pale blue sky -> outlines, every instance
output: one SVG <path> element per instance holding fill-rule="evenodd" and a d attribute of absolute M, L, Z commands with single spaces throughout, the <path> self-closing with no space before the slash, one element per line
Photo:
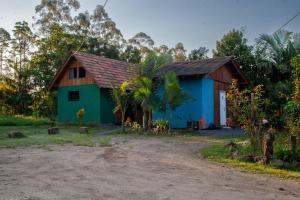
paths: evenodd
<path fill-rule="evenodd" d="M 116 23 L 118 27 L 122 32 L 125 38 L 129 38 L 138 32 L 142 31 L 150 35 L 154 39 L 156 47 L 161 44 L 165 44 L 169 46 L 173 46 L 178 42 L 183 42 L 186 48 L 190 50 L 201 46 L 205 46 L 211 50 L 215 47 L 215 42 L 231 29 L 245 27 L 246 29 L 246 35 L 250 43 L 253 43 L 255 38 L 262 33 L 266 33 L 271 34 L 300 10 L 300 0 L 109 0 L 106 9 L 111 17 Z M 0 26 L 12 31 L 13 25 L 16 21 L 25 20 L 31 23 L 34 12 L 34 8 L 41 0 L 0 0 Z M 105 0 L 79 0 L 81 4 L 81 11 L 85 10 L 92 11 L 97 4 L 102 4 Z M 299 16 L 284 28 L 294 32 L 300 32 L 300 16 Z"/>

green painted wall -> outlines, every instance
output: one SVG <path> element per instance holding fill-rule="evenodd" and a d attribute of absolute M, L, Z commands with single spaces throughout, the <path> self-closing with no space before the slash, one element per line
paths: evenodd
<path fill-rule="evenodd" d="M 102 88 L 100 89 L 101 93 L 101 96 L 100 111 L 100 115 L 101 123 L 114 123 L 115 121 L 115 116 L 113 112 L 114 106 L 114 102 L 111 96 L 111 93 L 109 89 L 107 89 Z"/>
<path fill-rule="evenodd" d="M 58 88 L 58 123 L 78 123 L 78 120 L 76 116 L 76 112 L 83 107 L 86 111 L 83 121 L 86 124 L 100 124 L 100 88 L 96 85 L 79 85 L 77 86 L 67 86 Z M 68 101 L 68 91 L 79 91 L 80 95 L 79 101 Z"/>

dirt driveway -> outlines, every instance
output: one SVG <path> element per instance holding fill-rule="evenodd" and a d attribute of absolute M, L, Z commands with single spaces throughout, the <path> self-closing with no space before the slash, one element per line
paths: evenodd
<path fill-rule="evenodd" d="M 8 149 L 0 150 L 0 200 L 33 200 L 48 199 L 75 200 L 79 199 L 106 200 L 154 200 L 158 199 L 165 200 L 199 200 L 218 199 L 223 200 L 244 199 L 300 199 L 300 185 L 292 181 L 283 181 L 268 176 L 248 174 L 234 169 L 211 163 L 196 156 L 196 152 L 205 145 L 198 142 L 184 142 L 163 140 L 155 138 L 133 139 L 126 141 L 120 138 L 113 140 L 113 147 L 82 147 L 69 145 L 63 146 L 50 146 L 44 149 L 40 148 Z"/>

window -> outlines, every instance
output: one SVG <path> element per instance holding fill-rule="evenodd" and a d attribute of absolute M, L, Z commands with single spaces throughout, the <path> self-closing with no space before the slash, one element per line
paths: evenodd
<path fill-rule="evenodd" d="M 79 101 L 80 96 L 79 95 L 79 91 L 69 91 L 68 96 L 68 100 L 71 101 Z"/>
<path fill-rule="evenodd" d="M 78 78 L 77 77 L 77 68 L 70 68 L 69 71 L 69 78 L 70 80 Z"/>
<path fill-rule="evenodd" d="M 86 72 L 84 68 L 82 67 L 80 67 L 79 70 L 79 78 L 84 78 L 86 76 Z"/>

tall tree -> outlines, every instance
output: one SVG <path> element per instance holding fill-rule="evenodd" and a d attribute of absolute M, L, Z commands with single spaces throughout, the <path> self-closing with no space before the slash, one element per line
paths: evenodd
<path fill-rule="evenodd" d="M 50 28 L 54 25 L 58 25 L 66 29 L 70 28 L 70 26 L 73 20 L 72 15 L 71 15 L 73 11 L 75 11 L 80 8 L 80 3 L 76 0 L 41 0 L 40 4 L 35 7 L 35 11 L 38 16 L 39 17 L 34 17 L 35 21 L 35 25 L 37 25 L 39 29 L 40 32 L 47 35 L 48 33 L 49 28 Z"/>
<path fill-rule="evenodd" d="M 5 56 L 4 56 L 7 51 L 9 46 L 10 36 L 10 35 L 4 28 L 0 28 L 0 75 L 2 74 L 3 70 L 3 62 L 5 58 Z"/>
<path fill-rule="evenodd" d="M 121 45 L 122 42 L 123 44 L 123 36 L 121 32 L 116 26 L 115 22 L 110 18 L 102 5 L 97 5 L 93 13 L 93 15 L 91 15 L 91 26 L 92 30 L 91 32 L 93 37 L 97 38 L 99 40 L 103 40 L 107 42 L 109 44 L 117 46 Z"/>
<path fill-rule="evenodd" d="M 184 47 L 183 43 L 180 42 L 176 44 L 174 49 L 173 47 L 170 51 L 172 54 L 175 61 L 185 61 L 186 59 L 186 49 Z"/>
<path fill-rule="evenodd" d="M 128 43 L 133 46 L 139 49 L 143 59 L 144 58 L 145 58 L 149 52 L 153 49 L 154 43 L 154 42 L 150 36 L 143 32 L 140 32 L 138 33 L 128 40 Z"/>
<path fill-rule="evenodd" d="M 10 73 L 5 76 L 5 83 L 11 87 L 16 93 L 13 93 L 12 102 L 15 108 L 16 113 L 24 114 L 28 112 L 29 105 L 31 104 L 31 96 L 29 92 L 32 88 L 32 67 L 29 61 L 32 52 L 31 52 L 34 42 L 34 35 L 29 27 L 27 22 L 23 21 L 24 22 L 17 22 L 13 31 L 13 38 L 11 41 L 11 52 L 10 56 L 8 60 L 8 66 L 10 69 Z"/>
<path fill-rule="evenodd" d="M 74 20 L 73 30 L 78 34 L 80 34 L 86 36 L 90 34 L 90 25 L 91 27 L 90 15 L 87 10 L 83 13 L 79 13 L 76 17 L 75 15 Z"/>
<path fill-rule="evenodd" d="M 158 83 L 155 81 L 153 79 L 157 72 L 160 67 L 171 62 L 173 58 L 167 54 L 162 54 L 158 56 L 153 50 L 147 56 L 143 62 L 139 67 L 139 76 L 133 80 L 134 90 L 134 97 L 137 102 L 140 103 L 143 110 L 143 127 L 146 131 L 152 122 L 151 118 L 153 109 L 157 107 L 159 99 L 157 92 L 158 88 Z M 148 117 L 147 115 L 148 112 Z"/>
<path fill-rule="evenodd" d="M 289 97 L 292 92 L 293 82 L 291 81 L 292 67 L 290 61 L 296 54 L 300 46 L 297 40 L 293 40 L 293 34 L 284 30 L 280 30 L 271 35 L 261 34 L 257 41 L 257 48 L 265 55 L 264 58 L 267 62 L 265 65 L 265 69 L 268 69 L 269 72 L 266 76 L 269 82 L 265 83 L 266 95 L 270 98 L 267 102 L 268 109 L 266 109 L 270 117 L 275 124 L 279 126 L 283 126 L 283 108 L 286 104 Z"/>
<path fill-rule="evenodd" d="M 200 47 L 197 49 L 192 50 L 188 57 L 189 60 L 200 60 L 208 58 L 207 54 L 209 51 L 210 50 L 205 47 Z"/>
<path fill-rule="evenodd" d="M 141 61 L 141 56 L 140 52 L 138 48 L 134 47 L 131 45 L 127 45 L 126 49 L 122 52 L 120 56 L 122 60 L 123 60 L 130 63 L 139 64 Z"/>
<path fill-rule="evenodd" d="M 242 28 L 242 30 L 238 30 L 232 29 L 229 33 L 225 34 L 221 40 L 216 42 L 216 48 L 217 49 L 213 50 L 213 55 L 218 57 L 227 56 L 232 56 L 237 60 L 240 65 L 242 70 L 246 76 L 247 79 L 252 76 L 251 72 L 253 71 L 248 69 L 255 66 L 253 64 L 253 60 L 252 51 L 253 47 L 247 44 L 247 40 L 245 37 L 245 32 Z"/>

